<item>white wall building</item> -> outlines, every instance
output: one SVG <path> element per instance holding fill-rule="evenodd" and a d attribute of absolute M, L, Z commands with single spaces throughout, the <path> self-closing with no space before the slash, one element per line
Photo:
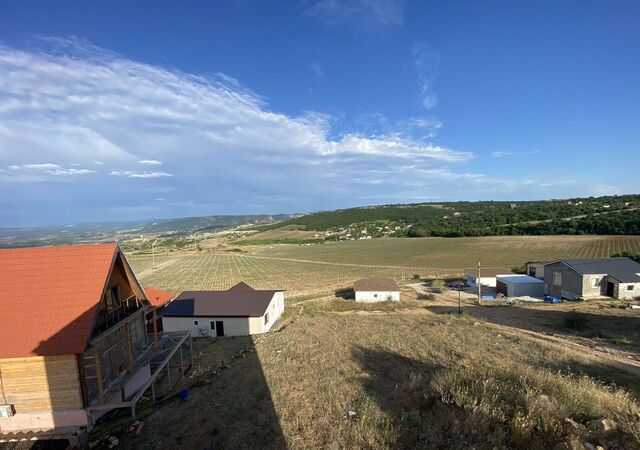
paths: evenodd
<path fill-rule="evenodd" d="M 162 319 L 164 331 L 190 331 L 193 337 L 206 336 L 241 336 L 265 333 L 269 331 L 284 311 L 284 290 L 256 290 L 242 282 L 225 291 L 185 291 L 165 307 Z"/>
<path fill-rule="evenodd" d="M 481 268 L 480 273 L 480 278 L 478 278 L 478 267 L 474 268 L 470 268 L 465 270 L 467 284 L 472 287 L 477 287 L 479 282 L 480 286 L 489 287 L 496 287 L 496 277 L 499 275 L 507 275 L 511 273 L 509 269 Z"/>
<path fill-rule="evenodd" d="M 533 277 L 544 280 L 544 265 L 547 263 L 544 261 L 537 261 L 535 262 L 530 262 L 526 264 L 526 274 Z"/>
<path fill-rule="evenodd" d="M 398 286 L 394 280 L 386 278 L 374 277 L 376 278 L 368 278 L 360 280 L 354 283 L 355 298 L 356 302 L 371 302 L 394 301 L 400 301 L 400 291 Z"/>

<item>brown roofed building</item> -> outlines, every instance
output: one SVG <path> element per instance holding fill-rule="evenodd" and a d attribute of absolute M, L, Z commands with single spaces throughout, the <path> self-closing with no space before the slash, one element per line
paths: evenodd
<path fill-rule="evenodd" d="M 147 332 L 152 333 L 160 331 L 163 331 L 162 324 L 162 315 L 165 307 L 168 302 L 175 298 L 175 294 L 159 289 L 149 287 L 145 287 L 144 291 L 153 309 L 153 311 L 147 315 Z M 155 326 L 153 325 L 155 320 Z"/>
<path fill-rule="evenodd" d="M 355 298 L 356 302 L 369 302 L 392 301 L 400 301 L 400 290 L 397 284 L 392 278 L 373 277 L 359 280 L 354 283 Z"/>
<path fill-rule="evenodd" d="M 187 291 L 183 292 L 167 305 L 163 312 L 163 331 L 190 331 L 192 336 L 243 336 L 268 332 L 284 311 L 284 290 L 256 290 L 244 282 L 240 282 L 226 291 Z"/>

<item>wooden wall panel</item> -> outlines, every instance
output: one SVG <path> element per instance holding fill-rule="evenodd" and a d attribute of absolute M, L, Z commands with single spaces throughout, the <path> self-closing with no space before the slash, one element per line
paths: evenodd
<path fill-rule="evenodd" d="M 0 371 L 4 393 L 7 403 L 15 405 L 16 413 L 48 411 L 59 411 L 83 408 L 81 389 L 76 359 L 76 355 L 62 355 L 60 356 L 41 356 L 20 358 L 0 359 Z"/>

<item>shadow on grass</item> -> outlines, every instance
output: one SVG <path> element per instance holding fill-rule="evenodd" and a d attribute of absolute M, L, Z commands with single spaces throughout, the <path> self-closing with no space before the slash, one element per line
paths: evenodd
<path fill-rule="evenodd" d="M 139 435 L 128 435 L 121 442 L 121 447 L 126 449 L 153 448 L 247 449 L 287 449 L 287 444 L 272 399 L 271 393 L 259 358 L 255 350 L 253 337 L 220 338 L 214 343 L 198 342 L 195 351 L 200 353 L 196 361 L 196 370 L 201 374 L 185 380 L 184 385 L 170 392 L 156 404 L 149 404 L 147 410 L 142 412 L 145 425 Z M 187 401 L 181 401 L 177 393 L 184 388 L 189 389 L 190 394 Z"/>
<path fill-rule="evenodd" d="M 353 288 L 349 287 L 347 288 L 342 288 L 338 289 L 334 292 L 336 297 L 348 300 L 355 300 L 355 293 Z"/>

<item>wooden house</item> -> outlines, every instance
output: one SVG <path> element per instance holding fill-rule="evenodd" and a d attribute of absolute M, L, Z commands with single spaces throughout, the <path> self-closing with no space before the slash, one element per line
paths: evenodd
<path fill-rule="evenodd" d="M 185 342 L 191 344 L 187 334 L 147 338 L 145 314 L 153 310 L 118 244 L 108 244 L 10 249 L 0 250 L 0 417 L 0 441 L 29 439 L 69 437 L 84 437 L 96 418 L 113 408 L 130 407 L 135 415 L 136 402 L 148 387 L 155 388 L 155 381 L 164 368 L 170 367 L 170 360 Z"/>

